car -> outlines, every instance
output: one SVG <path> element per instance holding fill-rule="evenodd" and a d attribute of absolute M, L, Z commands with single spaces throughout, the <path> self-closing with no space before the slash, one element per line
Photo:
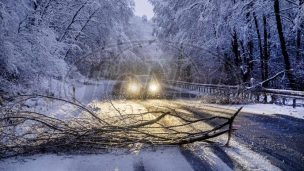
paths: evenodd
<path fill-rule="evenodd" d="M 133 76 L 127 79 L 124 83 L 124 95 L 128 98 L 139 98 L 143 99 L 150 98 L 157 98 L 161 97 L 162 89 L 161 85 L 159 81 L 155 76 L 151 75 L 133 75 Z"/>

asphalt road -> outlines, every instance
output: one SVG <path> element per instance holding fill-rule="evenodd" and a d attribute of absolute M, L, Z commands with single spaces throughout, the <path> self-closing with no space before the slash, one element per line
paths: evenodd
<path fill-rule="evenodd" d="M 259 154 L 269 161 L 273 165 L 282 170 L 291 171 L 298 171 L 304 169 L 304 120 L 282 115 L 261 115 L 241 112 L 237 117 L 234 123 L 241 128 L 233 133 L 232 138 L 243 146 Z M 247 170 L 242 163 L 244 161 L 238 160 L 238 161 L 230 157 L 225 151 L 225 146 L 212 140 L 207 143 L 208 148 L 211 148 L 214 154 L 215 154 L 233 170 Z M 213 165 L 213 164 L 203 160 L 190 150 L 186 148 L 180 147 L 181 152 L 196 171 L 203 170 L 217 170 Z M 186 105 L 188 102 L 177 104 L 180 108 L 192 113 L 199 118 L 214 116 L 215 115 L 214 111 L 210 112 L 207 110 L 197 109 L 192 105 L 198 102 L 194 100 L 192 104 Z M 142 103 L 153 106 L 160 104 L 165 105 L 170 103 L 172 105 L 177 101 L 159 100 L 153 101 L 147 100 Z M 216 120 L 207 123 L 214 126 L 218 125 L 220 121 Z M 186 96 L 184 97 L 191 97 L 190 95 Z"/>
<path fill-rule="evenodd" d="M 262 155 L 267 157 L 273 164 L 283 170 L 289 171 L 294 170 L 304 170 L 304 120 L 288 116 L 282 115 L 277 115 L 269 116 L 246 113 L 242 113 L 235 121 L 236 124 L 242 125 L 242 128 L 234 133 L 234 138 L 239 142 L 249 147 L 253 150 Z"/>
<path fill-rule="evenodd" d="M 240 126 L 240 129 L 233 133 L 232 138 L 239 143 L 262 156 L 275 166 L 282 170 L 291 171 L 295 171 L 304 170 L 304 120 L 284 115 L 261 115 L 241 112 L 237 117 L 235 121 L 235 124 Z M 222 144 L 218 144 L 212 141 L 209 141 L 209 147 L 212 147 L 212 151 L 225 163 L 233 170 L 247 170 L 243 168 L 242 161 L 236 161 L 227 155 Z M 190 99 L 194 100 L 195 96 L 196 95 L 167 89 L 164 90 L 163 99 L 159 99 L 156 104 L 148 100 L 141 102 L 148 106 L 154 106 L 160 104 L 164 105 L 168 104 L 172 104 L 174 100 L 170 102 L 170 99 Z M 181 147 L 181 152 L 196 171 L 203 170 L 216 170 L 213 165 L 196 156 L 192 151 Z M 208 112 L 208 110 L 197 110 L 193 105 L 194 103 L 187 105 L 187 103 L 183 104 L 178 104 L 179 108 L 191 112 L 199 118 L 214 116 L 216 112 Z M 212 126 L 217 125 L 219 121 L 216 120 L 209 123 Z M 137 170 L 141 170 L 139 165 Z M 222 110 L 226 110 L 224 106 Z"/>
<path fill-rule="evenodd" d="M 264 115 L 242 112 L 236 118 L 234 124 L 239 125 L 240 128 L 232 134 L 232 143 L 229 148 L 224 145 L 226 140 L 227 134 L 204 142 L 200 142 L 178 147 L 164 152 L 155 153 L 152 160 L 152 153 L 144 152 L 138 160 L 132 161 L 132 168 L 136 171 L 156 170 L 167 170 L 165 169 L 155 169 L 160 162 L 171 157 L 171 161 L 169 165 L 176 166 L 176 159 L 183 158 L 184 163 L 179 162 L 180 166 L 186 166 L 194 171 L 211 170 L 276 170 L 278 169 L 289 171 L 299 171 L 304 170 L 304 120 L 284 115 Z M 174 91 L 166 90 L 164 96 L 158 99 L 138 99 L 118 100 L 117 104 L 114 97 L 113 101 L 118 109 L 120 104 L 124 109 L 126 105 L 134 105 L 129 109 L 133 111 L 143 111 L 146 109 L 156 107 L 159 109 L 164 108 L 169 108 L 174 109 L 184 115 L 192 115 L 198 118 L 202 118 L 219 115 L 230 116 L 236 111 L 226 106 L 203 104 L 196 100 L 194 95 Z M 89 85 L 76 95 L 89 102 L 93 98 L 100 98 L 104 88 Z M 250 166 L 251 159 L 248 155 L 254 155 L 258 153 L 258 162 L 262 162 L 266 161 L 266 165 L 255 164 Z M 222 120 L 213 120 L 206 123 L 208 126 L 213 127 L 220 124 Z M 233 150 L 237 152 L 238 157 L 231 155 Z M 247 155 L 247 158 L 241 158 L 246 155 L 241 155 L 244 151 Z M 95 94 L 95 96 L 89 97 L 88 94 Z M 240 147 L 245 147 L 243 151 Z M 267 165 L 267 169 L 262 167 Z M 163 166 L 167 166 L 163 162 Z M 186 170 L 180 168 L 178 170 Z M 163 158 L 159 159 L 161 155 Z M 236 142 L 238 147 L 235 146 Z M 119 95 L 117 98 L 121 98 Z"/>
<path fill-rule="evenodd" d="M 233 139 L 269 160 L 275 166 L 282 170 L 291 171 L 297 171 L 304 170 L 304 120 L 289 116 L 276 114 L 272 116 L 247 113 L 241 112 L 235 120 L 234 124 L 242 126 L 240 129 L 233 133 Z M 221 146 L 213 146 L 216 154 L 234 170 L 243 170 L 238 161 L 229 160 Z M 204 111 L 195 111 L 195 108 L 182 107 L 195 113 L 199 117 L 206 117 L 214 115 Z M 194 95 L 171 91 L 172 96 L 193 99 Z M 216 121 L 209 124 L 216 125 Z"/>

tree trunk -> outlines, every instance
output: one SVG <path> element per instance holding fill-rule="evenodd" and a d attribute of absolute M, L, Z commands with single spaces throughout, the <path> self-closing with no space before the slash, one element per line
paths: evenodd
<path fill-rule="evenodd" d="M 261 36 L 258 23 L 257 18 L 254 12 L 253 14 L 254 20 L 256 28 L 256 30 L 258 38 L 258 42 L 260 57 L 261 74 L 262 80 L 263 82 L 266 78 L 265 77 L 265 73 L 264 75 L 265 71 L 264 64 L 265 61 L 263 55 L 262 43 Z"/>
<path fill-rule="evenodd" d="M 263 58 L 264 60 L 263 64 L 264 70 L 264 74 L 263 72 L 265 80 L 269 79 L 268 78 L 268 68 L 269 52 L 268 38 L 267 25 L 267 20 L 265 14 L 263 17 L 264 36 L 264 51 L 263 56 L 264 54 Z M 266 87 L 268 87 L 269 86 L 268 82 L 263 85 Z"/>
<path fill-rule="evenodd" d="M 247 62 L 249 73 L 250 76 L 253 77 L 252 74 L 252 72 L 254 68 L 254 64 L 253 59 L 254 61 L 253 54 L 253 45 L 252 38 L 250 37 L 248 42 L 247 42 L 248 52 L 249 53 L 248 56 L 248 60 Z M 250 17 L 250 13 L 248 12 L 246 15 L 247 20 L 247 24 L 250 31 L 252 29 L 251 26 L 251 24 L 249 24 L 251 21 Z"/>
<path fill-rule="evenodd" d="M 296 62 L 299 63 L 301 59 L 300 55 L 301 56 L 300 52 L 301 50 L 301 29 L 300 27 L 297 31 L 297 39 L 296 54 Z"/>
<path fill-rule="evenodd" d="M 239 51 L 239 47 L 237 35 L 235 29 L 234 31 L 232 43 L 232 49 L 235 55 L 235 57 L 234 61 L 236 66 L 238 67 L 240 66 Z"/>
<path fill-rule="evenodd" d="M 296 48 L 296 62 L 298 65 L 301 61 L 301 52 L 300 54 L 301 50 L 301 35 L 302 33 L 301 28 L 301 24 L 298 29 L 297 27 L 297 33 Z M 299 0 L 299 7 L 298 11 L 300 12 L 301 8 L 302 4 L 303 6 L 304 0 Z"/>
<path fill-rule="evenodd" d="M 249 67 L 250 71 L 253 71 L 254 67 L 254 64 L 253 59 L 254 61 L 253 54 L 253 42 L 251 41 L 248 42 L 249 56 Z"/>
<path fill-rule="evenodd" d="M 294 88 L 295 86 L 295 81 L 293 76 L 291 72 L 291 66 L 289 56 L 287 52 L 286 44 L 285 39 L 283 33 L 282 22 L 281 24 L 280 10 L 279 1 L 278 0 L 274 0 L 274 12 L 275 12 L 277 28 L 280 41 L 282 54 L 284 59 L 285 67 L 287 73 L 287 77 L 289 81 L 289 86 L 290 88 Z"/>

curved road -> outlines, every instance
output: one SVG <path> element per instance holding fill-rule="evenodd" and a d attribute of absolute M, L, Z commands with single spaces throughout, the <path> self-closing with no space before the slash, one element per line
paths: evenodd
<path fill-rule="evenodd" d="M 244 147 L 258 154 L 271 165 L 275 166 L 282 170 L 293 171 L 303 170 L 304 166 L 304 120 L 284 115 L 261 115 L 241 112 L 237 117 L 234 124 L 239 125 L 240 129 L 234 132 L 232 136 L 232 139 L 240 144 Z M 223 107 L 208 105 L 205 106 L 196 100 L 184 101 L 182 102 L 174 100 L 147 100 L 143 102 L 137 102 L 149 106 L 156 106 L 160 105 L 170 107 L 175 106 L 173 107 L 179 106 L 180 109 L 193 113 L 196 117 L 208 117 L 216 115 L 217 112 L 226 115 L 230 115 L 227 113 L 233 113 L 233 110 Z M 242 160 L 237 160 L 226 153 L 227 147 L 223 146 L 223 143 L 219 143 L 213 139 L 203 145 L 211 149 L 213 153 L 217 155 L 223 162 L 233 170 L 248 170 Z M 196 171 L 203 170 L 217 170 L 212 163 L 204 160 L 188 148 L 180 148 L 181 152 Z M 208 123 L 210 126 L 219 124 L 219 121 L 216 120 Z M 258 168 L 256 169 L 262 169 L 268 170 L 267 168 Z"/>

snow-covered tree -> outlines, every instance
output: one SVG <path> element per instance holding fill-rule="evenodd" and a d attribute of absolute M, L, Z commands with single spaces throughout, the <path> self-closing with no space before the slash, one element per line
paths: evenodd
<path fill-rule="evenodd" d="M 179 1 L 167 0 L 163 1 L 157 0 L 149 0 L 154 6 L 155 16 L 153 20 L 157 26 L 157 34 L 159 39 L 173 41 L 182 44 L 188 43 L 214 52 L 221 56 L 222 65 L 227 65 L 227 61 L 236 69 L 241 78 L 242 82 L 248 82 L 251 77 L 260 80 L 265 80 L 279 71 L 289 69 L 285 67 L 287 61 L 282 53 L 279 35 L 276 23 L 276 16 L 280 16 L 282 25 L 282 33 L 286 41 L 286 49 L 290 62 L 290 69 L 293 69 L 292 77 L 296 77 L 300 81 L 303 76 L 303 69 L 298 65 L 303 58 L 303 42 L 302 38 L 303 22 L 302 18 L 303 10 L 303 0 L 279 0 L 280 9 L 279 10 L 280 14 L 276 15 L 273 1 L 255 0 L 230 1 L 220 0 L 216 1 L 202 0 L 191 0 Z M 205 57 L 192 47 L 188 47 L 188 52 L 193 59 L 198 63 Z M 280 83 L 275 83 L 271 82 L 264 85 L 265 86 L 280 87 Z M 299 88 L 302 83 L 297 82 L 294 88 Z M 291 87 L 287 84 L 280 88 Z M 291 81 L 285 80 L 286 84 Z M 201 68 L 204 66 L 197 66 Z"/>
<path fill-rule="evenodd" d="M 44 84 L 45 80 L 52 79 L 62 80 L 67 73 L 68 68 L 76 65 L 79 69 L 85 68 L 81 62 L 77 63 L 83 55 L 108 44 L 115 43 L 121 39 L 128 39 L 124 32 L 123 27 L 133 15 L 134 4 L 133 0 L 78 0 L 74 1 L 66 0 L 61 1 L 55 0 L 31 0 L 27 1 L 21 0 L 10 1 L 6 0 L 0 1 L 0 43 L 1 51 L 0 56 L 1 88 L 8 89 L 12 88 L 9 84 L 26 87 L 31 89 L 39 87 L 33 84 Z"/>

